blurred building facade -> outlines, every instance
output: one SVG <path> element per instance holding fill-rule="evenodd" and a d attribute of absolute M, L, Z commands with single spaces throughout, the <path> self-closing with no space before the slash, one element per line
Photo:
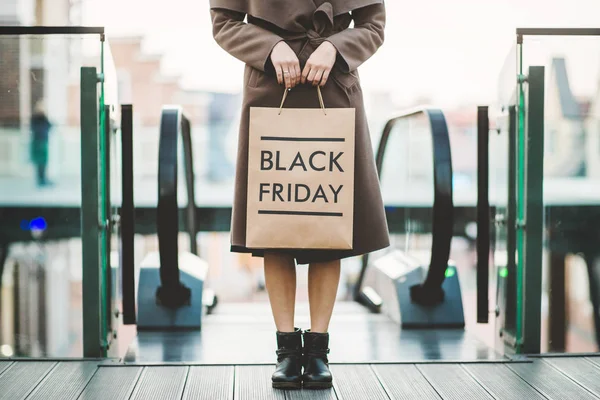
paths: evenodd
<path fill-rule="evenodd" d="M 79 316 L 71 311 L 79 308 L 81 288 L 72 280 L 69 259 L 81 252 L 74 240 L 61 243 L 17 243 L 11 246 L 4 266 L 0 296 L 0 346 L 3 356 L 24 354 L 36 356 L 52 355 L 63 356 L 77 355 L 77 350 L 73 350 L 72 336 L 81 330 Z M 59 128 L 66 120 L 67 113 L 65 105 L 67 97 L 66 83 L 70 78 L 70 67 L 78 53 L 72 51 L 72 41 L 65 38 L 44 39 L 31 36 L 0 36 L 0 180 L 4 188 L 16 189 L 35 174 L 29 160 L 29 144 L 31 137 L 31 116 L 36 106 L 41 100 L 45 105 L 45 113 Z M 0 5 L 0 25 L 21 26 L 43 25 L 56 26 L 81 24 L 78 2 L 71 0 L 1 0 Z"/>
<path fill-rule="evenodd" d="M 544 151 L 545 155 L 544 166 L 546 176 L 559 178 L 572 177 L 582 177 L 586 175 L 587 165 L 584 148 L 586 140 L 586 133 L 584 127 L 584 101 L 576 98 L 573 93 L 570 85 L 566 62 L 565 58 L 553 58 L 549 74 L 549 81 L 547 85 L 545 112 L 545 147 Z"/>
<path fill-rule="evenodd" d="M 600 79 L 599 77 L 595 95 L 590 101 L 585 117 L 585 126 L 586 136 L 585 151 L 587 170 L 589 176 L 595 178 L 600 178 Z"/>

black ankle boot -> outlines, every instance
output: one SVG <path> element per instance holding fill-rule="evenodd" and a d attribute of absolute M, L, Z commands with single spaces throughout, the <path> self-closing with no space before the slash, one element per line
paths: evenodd
<path fill-rule="evenodd" d="M 301 372 L 302 364 L 302 334 L 300 328 L 295 328 L 294 332 L 276 332 L 278 350 L 276 351 L 277 357 L 277 362 L 276 369 L 272 376 L 272 388 L 298 389 L 302 387 L 302 376 Z"/>
<path fill-rule="evenodd" d="M 309 330 L 304 332 L 304 351 L 303 362 L 304 366 L 303 383 L 304 388 L 312 389 L 332 388 L 332 375 L 329 369 L 328 359 L 327 355 L 329 352 L 328 344 L 329 340 L 329 334 L 313 332 Z"/>

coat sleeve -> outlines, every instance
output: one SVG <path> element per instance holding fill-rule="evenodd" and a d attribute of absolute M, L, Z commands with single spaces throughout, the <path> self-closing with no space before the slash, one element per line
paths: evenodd
<path fill-rule="evenodd" d="M 212 8 L 211 14 L 213 29 L 213 36 L 216 42 L 226 51 L 234 57 L 251 66 L 264 72 L 266 68 L 270 63 L 269 59 L 272 49 L 279 41 L 283 40 L 281 37 L 269 31 L 255 25 L 244 22 L 245 14 L 238 12 L 224 9 Z"/>
<path fill-rule="evenodd" d="M 384 4 L 374 4 L 351 11 L 354 22 L 354 27 L 334 34 L 326 39 L 335 46 L 338 53 L 338 61 L 342 70 L 347 73 L 355 70 L 363 63 L 372 56 L 383 43 L 384 39 L 384 31 L 386 19 Z"/>

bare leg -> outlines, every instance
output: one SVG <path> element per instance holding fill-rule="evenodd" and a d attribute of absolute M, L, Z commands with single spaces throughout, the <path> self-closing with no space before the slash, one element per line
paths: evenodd
<path fill-rule="evenodd" d="M 311 324 L 311 332 L 327 333 L 336 297 L 340 276 L 340 260 L 335 261 L 310 264 L 308 275 L 308 288 Z"/>
<path fill-rule="evenodd" d="M 277 330 L 281 332 L 294 332 L 294 319 L 296 288 L 296 270 L 294 260 L 291 256 L 275 253 L 265 253 L 264 257 L 265 283 L 268 294 L 273 315 Z"/>

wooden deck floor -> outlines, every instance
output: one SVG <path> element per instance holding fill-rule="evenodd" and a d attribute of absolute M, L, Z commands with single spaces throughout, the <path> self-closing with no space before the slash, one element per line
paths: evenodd
<path fill-rule="evenodd" d="M 128 350 L 123 358 L 125 362 L 143 363 L 184 362 L 215 365 L 271 364 L 275 361 L 276 329 L 268 303 L 234 303 L 219 305 L 213 314 L 204 316 L 202 331 L 180 332 L 139 332 L 132 342 L 128 343 Z M 358 364 L 363 363 L 386 363 L 445 360 L 451 361 L 499 360 L 505 358 L 495 352 L 474 332 L 462 329 L 428 330 L 404 330 L 386 315 L 371 313 L 358 303 L 341 301 L 336 303 L 329 329 L 330 335 L 330 361 L 334 363 Z M 310 327 L 308 302 L 301 302 L 296 305 L 295 323 L 304 330 Z"/>
<path fill-rule="evenodd" d="M 284 391 L 270 388 L 270 381 L 273 365 L 128 365 L 115 361 L 40 361 L 36 360 L 0 361 L 0 400 L 34 399 L 87 400 L 154 399 L 167 400 L 174 399 L 241 400 L 346 399 L 351 400 L 424 399 L 557 399 L 600 399 L 600 355 L 585 357 L 558 357 L 534 358 L 517 362 L 485 362 L 451 363 L 437 362 L 386 364 L 331 364 L 334 377 L 334 389 L 313 391 L 307 390 Z"/>

